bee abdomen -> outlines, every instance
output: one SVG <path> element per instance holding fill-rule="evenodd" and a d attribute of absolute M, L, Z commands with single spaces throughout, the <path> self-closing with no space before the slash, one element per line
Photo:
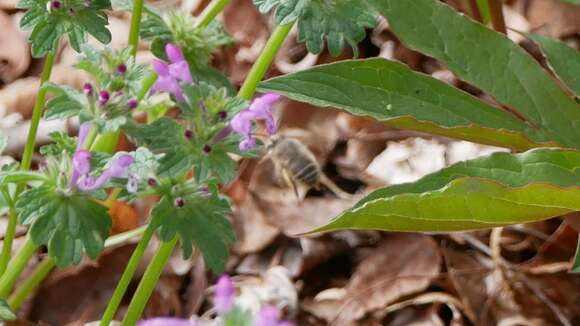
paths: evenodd
<path fill-rule="evenodd" d="M 309 160 L 300 159 L 296 159 L 290 162 L 290 169 L 292 172 L 295 179 L 311 187 L 318 187 L 320 174 L 318 165 L 316 163 Z"/>

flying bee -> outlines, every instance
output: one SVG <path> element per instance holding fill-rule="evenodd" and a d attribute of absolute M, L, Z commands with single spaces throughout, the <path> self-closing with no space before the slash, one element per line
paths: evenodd
<path fill-rule="evenodd" d="M 352 199 L 351 195 L 343 191 L 324 174 L 313 153 L 309 150 L 307 146 L 295 139 L 279 135 L 273 135 L 266 143 L 266 147 L 267 153 L 264 159 L 268 158 L 273 162 L 276 169 L 281 175 L 288 186 L 294 191 L 295 195 L 299 198 L 299 194 L 297 184 L 301 184 L 309 188 L 319 189 L 322 184 L 339 197 L 346 199 Z"/>

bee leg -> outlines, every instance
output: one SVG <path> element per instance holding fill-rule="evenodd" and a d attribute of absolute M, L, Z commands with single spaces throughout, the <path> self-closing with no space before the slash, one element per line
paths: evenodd
<path fill-rule="evenodd" d="M 331 180 L 323 173 L 321 173 L 320 183 L 325 186 L 339 198 L 344 199 L 351 200 L 355 197 L 354 196 L 346 192 L 341 189 Z"/>
<path fill-rule="evenodd" d="M 288 186 L 290 188 L 291 188 L 296 196 L 297 199 L 300 199 L 300 194 L 299 196 L 298 188 L 295 182 L 286 169 L 282 168 L 281 167 L 281 171 L 283 178 Z"/>

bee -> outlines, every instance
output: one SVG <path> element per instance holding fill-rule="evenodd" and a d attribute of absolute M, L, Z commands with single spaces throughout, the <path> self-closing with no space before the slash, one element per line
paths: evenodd
<path fill-rule="evenodd" d="M 292 189 L 296 196 L 300 198 L 297 184 L 305 185 L 308 189 L 312 188 L 319 189 L 322 184 L 340 198 L 349 199 L 353 197 L 342 190 L 325 175 L 314 155 L 308 148 L 308 147 L 296 139 L 279 135 L 273 135 L 266 144 L 267 155 L 263 158 L 268 158 L 273 162 L 276 169 L 283 178 L 288 187 Z"/>

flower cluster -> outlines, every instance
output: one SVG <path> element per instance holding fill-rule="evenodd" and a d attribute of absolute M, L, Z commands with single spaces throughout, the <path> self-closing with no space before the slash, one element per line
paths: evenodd
<path fill-rule="evenodd" d="M 180 86 L 180 82 L 192 83 L 192 78 L 189 70 L 189 66 L 180 48 L 174 44 L 168 43 L 165 48 L 166 55 L 170 62 L 169 64 L 160 60 L 155 59 L 153 62 L 153 67 L 158 75 L 158 78 L 152 89 L 152 93 L 155 93 L 164 91 L 173 94 L 178 101 L 184 101 L 183 93 Z"/>
<path fill-rule="evenodd" d="M 91 123 L 83 123 L 80 128 L 77 147 L 72 160 L 72 165 L 73 169 L 70 181 L 71 188 L 76 186 L 83 191 L 93 191 L 102 187 L 112 178 L 123 178 L 128 177 L 128 170 L 134 159 L 130 154 L 121 154 L 115 159 L 111 161 L 109 165 L 100 176 L 96 177 L 90 175 L 91 169 L 91 152 L 82 148 L 82 146 L 86 140 L 91 127 Z M 127 190 L 131 192 L 135 191 L 134 182 L 129 181 Z"/>
<path fill-rule="evenodd" d="M 241 151 L 246 151 L 252 149 L 256 146 L 256 140 L 252 134 L 252 127 L 254 121 L 260 120 L 265 122 L 268 135 L 273 135 L 276 131 L 277 127 L 272 114 L 272 108 L 274 104 L 280 100 L 281 96 L 273 93 L 268 93 L 255 99 L 248 108 L 245 109 L 236 114 L 231 121 L 230 128 L 234 131 L 242 135 L 244 139 L 239 146 Z"/>

